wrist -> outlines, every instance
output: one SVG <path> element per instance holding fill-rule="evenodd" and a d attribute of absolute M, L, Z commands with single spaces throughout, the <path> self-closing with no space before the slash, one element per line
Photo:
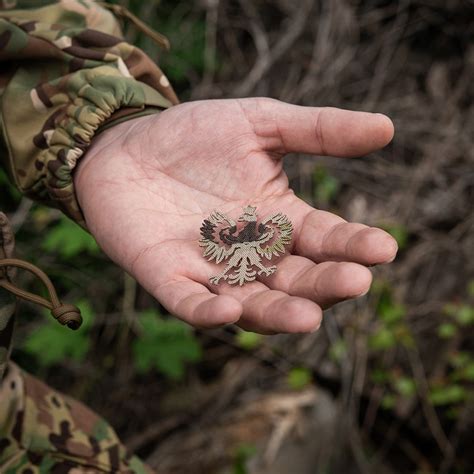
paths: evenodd
<path fill-rule="evenodd" d="M 95 209 L 103 204 L 104 193 L 108 194 L 113 193 L 115 188 L 109 185 L 115 182 L 123 182 L 132 172 L 133 162 L 137 160 L 131 154 L 131 150 L 140 150 L 139 143 L 134 143 L 134 139 L 136 127 L 141 129 L 150 122 L 150 116 L 143 116 L 117 123 L 94 136 L 89 147 L 79 161 L 73 173 L 73 180 L 76 197 L 90 231 L 91 216 Z"/>

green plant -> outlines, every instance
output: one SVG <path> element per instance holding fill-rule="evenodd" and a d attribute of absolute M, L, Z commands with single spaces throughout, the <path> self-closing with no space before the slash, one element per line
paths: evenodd
<path fill-rule="evenodd" d="M 46 236 L 42 241 L 42 247 L 45 251 L 58 253 L 62 258 L 67 259 L 75 256 L 83 252 L 91 254 L 98 254 L 99 248 L 93 237 L 83 229 L 66 217 L 62 217 L 48 232 Z"/>
<path fill-rule="evenodd" d="M 385 327 L 381 327 L 369 336 L 368 343 L 370 348 L 374 350 L 384 350 L 389 349 L 395 346 L 397 342 L 393 331 Z"/>
<path fill-rule="evenodd" d="M 467 392 L 465 388 L 458 384 L 449 384 L 447 385 L 440 385 L 431 387 L 429 395 L 429 400 L 433 405 L 438 406 L 443 405 L 447 405 L 459 403 L 465 400 L 467 396 Z"/>
<path fill-rule="evenodd" d="M 251 350 L 256 348 L 260 346 L 263 340 L 263 336 L 259 334 L 252 332 L 242 330 L 237 333 L 236 337 L 236 341 L 238 346 L 246 350 Z"/>
<path fill-rule="evenodd" d="M 90 348 L 90 340 L 89 333 L 92 323 L 92 311 L 88 303 L 84 301 L 80 301 L 77 305 L 81 310 L 83 321 L 82 325 L 77 331 L 73 331 L 66 327 L 62 326 L 52 319 L 48 311 L 44 311 L 48 320 L 29 334 L 23 343 L 22 348 L 28 353 L 32 355 L 41 366 L 48 367 L 66 360 L 72 360 L 79 362 L 84 360 Z"/>
<path fill-rule="evenodd" d="M 472 356 L 469 352 L 463 351 L 456 351 L 449 356 L 449 362 L 454 370 L 451 375 L 450 379 L 455 382 L 459 382 L 463 381 L 468 382 L 474 382 L 474 360 Z"/>
<path fill-rule="evenodd" d="M 248 474 L 247 464 L 250 459 L 257 453 L 257 449 L 254 445 L 246 443 L 238 445 L 236 452 L 234 460 L 233 470 L 233 474 Z"/>
<path fill-rule="evenodd" d="M 402 376 L 394 378 L 393 383 L 395 389 L 401 396 L 406 397 L 410 397 L 416 394 L 416 386 L 415 382 L 411 377 Z"/>
<path fill-rule="evenodd" d="M 406 347 L 411 347 L 414 343 L 413 337 L 410 329 L 406 322 L 406 309 L 404 305 L 396 301 L 391 288 L 388 283 L 380 281 L 376 281 L 373 288 L 373 292 L 377 302 L 375 310 L 377 315 L 379 316 L 378 323 L 370 336 L 368 340 L 369 347 L 374 350 L 387 350 L 399 344 Z"/>
<path fill-rule="evenodd" d="M 312 375 L 310 370 L 306 368 L 302 367 L 297 367 L 290 370 L 288 374 L 287 381 L 291 389 L 296 390 L 300 390 L 304 388 L 310 384 L 312 380 Z"/>
<path fill-rule="evenodd" d="M 141 329 L 139 336 L 133 341 L 132 350 L 134 362 L 138 372 L 145 373 L 152 369 L 156 369 L 170 379 L 179 380 L 183 378 L 185 371 L 185 363 L 190 362 L 198 362 L 201 357 L 201 348 L 198 341 L 194 335 L 190 326 L 176 319 L 164 319 L 155 309 L 142 312 L 137 318 Z"/>
<path fill-rule="evenodd" d="M 462 327 L 470 326 L 474 324 L 474 306 L 464 303 L 447 303 L 443 309 L 443 314 L 449 318 L 447 321 L 443 320 L 439 326 L 437 332 L 439 337 L 443 339 L 450 339 L 460 333 Z"/>
<path fill-rule="evenodd" d="M 314 193 L 315 199 L 317 203 L 329 204 L 336 196 L 340 188 L 340 184 L 338 180 L 328 172 L 324 166 L 316 166 L 313 173 Z"/>
<path fill-rule="evenodd" d="M 446 323 L 442 323 L 438 328 L 438 336 L 443 339 L 448 339 L 454 337 L 457 333 L 457 326 L 452 323 L 448 322 Z"/>

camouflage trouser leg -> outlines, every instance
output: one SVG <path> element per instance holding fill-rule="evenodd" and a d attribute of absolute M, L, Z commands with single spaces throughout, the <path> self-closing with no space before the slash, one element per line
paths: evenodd
<path fill-rule="evenodd" d="M 6 376 L 0 383 L 0 473 L 5 474 L 45 474 L 116 473 L 152 473 L 137 457 L 129 455 L 118 439 L 113 429 L 102 419 L 81 403 L 54 390 L 32 376 L 26 373 L 10 362 Z"/>

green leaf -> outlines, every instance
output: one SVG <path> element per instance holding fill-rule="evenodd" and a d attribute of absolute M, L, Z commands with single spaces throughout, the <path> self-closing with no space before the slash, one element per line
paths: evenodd
<path fill-rule="evenodd" d="M 455 381 L 465 381 L 470 382 L 474 381 L 474 361 L 470 353 L 463 351 L 455 352 L 450 355 L 449 360 L 451 366 L 455 369 L 450 378 Z"/>
<path fill-rule="evenodd" d="M 396 398 L 395 395 L 391 394 L 387 394 L 383 396 L 381 402 L 382 407 L 386 409 L 391 409 L 395 406 L 396 402 Z"/>
<path fill-rule="evenodd" d="M 312 379 L 312 375 L 310 370 L 306 368 L 300 367 L 291 369 L 288 375 L 287 380 L 288 384 L 292 389 L 296 390 L 300 390 L 304 388 L 311 383 Z"/>
<path fill-rule="evenodd" d="M 438 335 L 440 338 L 447 339 L 452 338 L 457 332 L 457 326 L 452 323 L 442 323 L 438 328 Z"/>
<path fill-rule="evenodd" d="M 238 332 L 236 336 L 237 344 L 242 348 L 247 350 L 251 350 L 256 348 L 261 345 L 263 339 L 262 335 L 252 332 L 242 330 Z"/>
<path fill-rule="evenodd" d="M 453 352 L 449 357 L 449 361 L 451 365 L 455 368 L 460 368 L 464 367 L 470 363 L 472 359 L 470 354 L 468 352 L 462 351 L 456 351 L 458 352 Z"/>
<path fill-rule="evenodd" d="M 317 166 L 313 172 L 314 190 L 315 198 L 317 202 L 329 203 L 335 198 L 340 188 L 340 184 L 338 180 L 334 177 L 330 175 L 326 168 L 322 166 Z"/>
<path fill-rule="evenodd" d="M 437 406 L 442 405 L 448 405 L 458 403 L 463 401 L 466 399 L 467 393 L 464 387 L 454 384 L 443 387 L 433 387 L 430 392 L 429 399 L 432 404 Z"/>
<path fill-rule="evenodd" d="M 400 322 L 406 315 L 406 309 L 404 305 L 396 302 L 393 297 L 391 287 L 382 282 L 378 282 L 377 288 L 378 300 L 376 311 L 377 313 L 385 324 L 391 326 Z"/>
<path fill-rule="evenodd" d="M 370 336 L 368 342 L 370 348 L 376 350 L 385 350 L 391 348 L 395 346 L 397 342 L 395 336 L 393 332 L 387 328 L 382 328 L 378 331 Z"/>
<path fill-rule="evenodd" d="M 456 318 L 460 325 L 465 326 L 470 325 L 474 323 L 474 307 L 472 307 L 468 305 L 462 305 L 458 310 L 455 315 Z"/>
<path fill-rule="evenodd" d="M 381 318 L 386 324 L 390 325 L 400 321 L 406 314 L 406 309 L 404 305 L 394 303 L 392 304 L 380 304 L 378 310 Z"/>
<path fill-rule="evenodd" d="M 233 469 L 233 474 L 248 474 L 247 464 L 250 459 L 256 455 L 258 449 L 253 444 L 243 443 L 238 446 L 236 451 Z"/>
<path fill-rule="evenodd" d="M 413 379 L 406 377 L 399 377 L 393 381 L 394 386 L 399 394 L 405 397 L 409 397 L 413 396 L 416 392 L 416 385 Z"/>
<path fill-rule="evenodd" d="M 90 340 L 88 334 L 92 319 L 92 312 L 88 304 L 83 302 L 77 305 L 80 307 L 83 320 L 83 324 L 78 330 L 74 331 L 52 320 L 48 312 L 47 314 L 48 320 L 41 326 L 28 335 L 22 346 L 24 350 L 34 356 L 40 365 L 48 367 L 67 359 L 74 360 L 79 362 L 83 361 L 90 347 Z"/>
<path fill-rule="evenodd" d="M 184 375 L 186 362 L 198 362 L 201 357 L 201 348 L 190 327 L 178 320 L 166 320 L 160 317 L 157 312 L 151 310 L 141 313 L 139 319 L 143 332 L 133 343 L 132 348 L 135 366 L 139 372 L 144 373 L 154 368 L 173 380 L 180 380 Z"/>
<path fill-rule="evenodd" d="M 80 227 L 68 218 L 63 217 L 47 234 L 42 243 L 42 248 L 49 252 L 57 252 L 64 258 L 68 258 L 73 257 L 83 252 L 94 254 L 98 253 L 99 249 L 93 237 Z"/>
<path fill-rule="evenodd" d="M 472 382 L 474 381 L 474 362 L 470 362 L 467 366 L 463 368 L 460 375 L 462 379 Z"/>
<path fill-rule="evenodd" d="M 474 279 L 470 279 L 467 285 L 467 290 L 468 294 L 470 297 L 474 297 Z"/>
<path fill-rule="evenodd" d="M 80 330 L 84 331 L 88 331 L 92 326 L 94 317 L 94 313 L 90 304 L 87 300 L 80 299 L 75 305 L 80 309 L 80 311 L 82 318 L 82 322 Z"/>

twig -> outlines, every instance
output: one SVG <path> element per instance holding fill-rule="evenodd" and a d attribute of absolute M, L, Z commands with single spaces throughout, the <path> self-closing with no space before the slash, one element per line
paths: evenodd
<path fill-rule="evenodd" d="M 308 18 L 309 13 L 313 5 L 313 0 L 302 0 L 295 9 L 296 12 L 291 19 L 286 30 L 277 42 L 268 55 L 258 57 L 252 69 L 247 76 L 234 92 L 236 96 L 241 97 L 248 96 L 272 65 L 281 58 L 290 48 L 302 32 Z"/>

